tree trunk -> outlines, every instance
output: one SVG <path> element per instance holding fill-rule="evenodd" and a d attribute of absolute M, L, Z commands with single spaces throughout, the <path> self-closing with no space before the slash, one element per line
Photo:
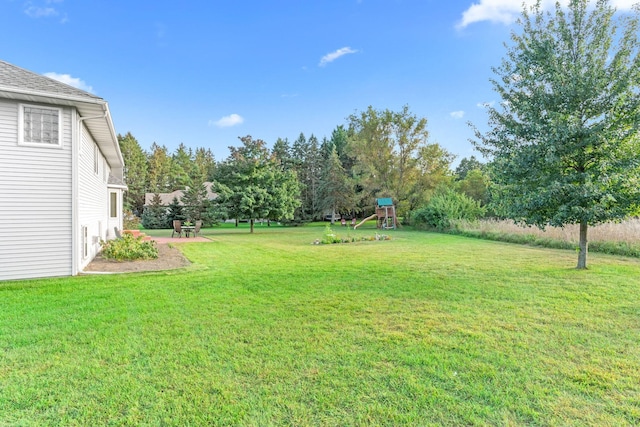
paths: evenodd
<path fill-rule="evenodd" d="M 254 219 L 252 219 L 254 218 L 250 219 L 250 233 L 254 233 Z"/>
<path fill-rule="evenodd" d="M 580 223 L 579 250 L 579 255 L 578 260 L 577 269 L 587 269 L 587 255 L 588 251 L 587 232 L 588 226 L 586 221 L 582 220 Z"/>

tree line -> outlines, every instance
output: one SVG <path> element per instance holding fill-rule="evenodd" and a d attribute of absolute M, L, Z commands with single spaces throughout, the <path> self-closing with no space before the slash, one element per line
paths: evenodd
<path fill-rule="evenodd" d="M 407 216 L 409 212 L 424 204 L 440 186 L 454 186 L 482 203 L 486 203 L 486 175 L 478 168 L 482 165 L 475 158 L 463 159 L 459 167 L 462 179 L 450 169 L 455 156 L 437 143 L 430 143 L 426 118 L 417 117 L 406 105 L 399 111 L 368 109 L 348 116 L 346 124 L 337 126 L 329 138 L 319 139 L 312 134 L 307 138 L 302 131 L 294 141 L 279 137 L 270 149 L 265 141 L 248 136 L 240 137 L 240 146 L 229 146 L 230 154 L 226 159 L 217 162 L 209 149 L 201 148 L 192 149 L 182 144 L 171 154 L 166 147 L 152 144 L 150 152 L 145 152 L 131 132 L 118 137 L 125 162 L 125 178 L 129 188 L 125 195 L 125 206 L 139 216 L 145 213 L 145 193 L 162 193 L 188 189 L 182 201 L 189 212 L 189 217 L 214 221 L 215 217 L 253 220 L 259 218 L 299 223 L 323 219 L 327 212 L 355 216 L 369 214 L 375 210 L 375 198 L 388 197 L 393 198 L 399 216 Z M 219 195 L 212 205 L 204 197 L 203 182 L 214 182 L 213 190 Z M 161 212 L 160 202 L 155 200 L 156 212 Z M 169 212 L 178 209 L 174 205 Z M 168 215 L 168 221 L 176 215 Z M 194 204 L 199 206 L 194 213 Z"/>

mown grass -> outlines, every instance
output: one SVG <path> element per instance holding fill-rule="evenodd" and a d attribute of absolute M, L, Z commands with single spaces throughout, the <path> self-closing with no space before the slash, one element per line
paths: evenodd
<path fill-rule="evenodd" d="M 0 283 L 0 425 L 570 425 L 640 425 L 640 260 L 593 254 L 589 271 L 574 270 L 574 252 L 526 247 L 454 236 L 398 230 L 390 241 L 311 245 L 324 232 L 322 227 L 286 228 L 264 226 L 251 235 L 244 229 L 225 228 L 205 230 L 213 242 L 178 244 L 194 265 L 186 269 L 170 272 L 84 277 Z M 360 236 L 375 233 L 371 227 L 349 232 L 336 226 L 338 234 Z"/>

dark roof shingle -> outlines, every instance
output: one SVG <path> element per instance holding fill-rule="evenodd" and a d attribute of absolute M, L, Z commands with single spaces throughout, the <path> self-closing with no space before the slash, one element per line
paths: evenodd
<path fill-rule="evenodd" d="M 25 89 L 55 97 L 56 95 L 64 97 L 84 98 L 88 100 L 101 100 L 102 98 L 85 91 L 81 90 L 45 76 L 26 70 L 4 61 L 0 60 L 0 88 L 13 89 L 19 92 L 25 91 Z"/>

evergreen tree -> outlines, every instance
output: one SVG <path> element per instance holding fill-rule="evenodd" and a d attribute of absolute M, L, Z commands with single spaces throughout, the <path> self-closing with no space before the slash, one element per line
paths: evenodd
<path fill-rule="evenodd" d="M 148 158 L 148 190 L 159 193 L 172 191 L 178 188 L 172 188 L 171 169 L 171 159 L 168 154 L 168 149 L 164 146 L 159 146 L 154 142 L 151 147 L 151 152 Z"/>
<path fill-rule="evenodd" d="M 171 186 L 175 188 L 185 188 L 192 185 L 193 181 L 193 177 L 195 174 L 195 167 L 192 149 L 187 147 L 184 143 L 180 143 L 180 144 L 172 156 L 171 167 Z"/>
<path fill-rule="evenodd" d="M 351 211 L 355 209 L 353 186 L 342 166 L 335 147 L 332 147 L 332 151 L 328 160 L 325 164 L 322 173 L 322 180 L 319 186 L 320 209 L 328 210 L 332 213 Z M 331 221 L 333 224 L 333 214 Z"/>
<path fill-rule="evenodd" d="M 240 138 L 243 145 L 239 147 L 229 147 L 231 152 L 227 160 L 218 166 L 214 188 L 218 196 L 216 203 L 225 208 L 229 215 L 237 219 L 249 219 L 251 228 L 249 232 L 253 233 L 255 219 L 265 218 L 274 219 L 291 219 L 299 201 L 299 189 L 293 172 L 283 172 L 281 166 L 275 157 L 270 154 L 264 142 L 259 139 L 255 140 L 250 136 Z"/>
<path fill-rule="evenodd" d="M 195 152 L 194 165 L 191 177 L 192 182 L 212 182 L 214 178 L 216 164 L 214 156 L 210 149 L 201 148 L 197 148 Z"/>
<path fill-rule="evenodd" d="M 205 202 L 207 199 L 207 190 L 203 182 L 199 182 L 186 189 L 181 200 L 184 206 L 183 210 L 184 214 L 188 220 L 192 221 L 203 220 L 203 214 L 206 209 Z"/>
<path fill-rule="evenodd" d="M 155 193 L 150 205 L 147 205 L 144 209 L 141 220 L 144 228 L 149 229 L 159 229 L 170 228 L 167 219 L 166 213 L 167 211 L 166 206 L 162 205 L 162 201 L 159 194 Z"/>
<path fill-rule="evenodd" d="M 177 197 L 174 197 L 172 201 L 169 205 L 167 211 L 167 221 L 171 226 L 174 220 L 178 220 L 182 221 L 186 220 L 186 218 L 183 211 L 183 207 Z"/>
<path fill-rule="evenodd" d="M 124 199 L 125 209 L 129 209 L 137 215 L 142 215 L 145 198 L 145 194 L 147 186 L 148 167 L 146 154 L 134 136 L 129 132 L 123 136 L 119 134 L 117 137 L 124 161 L 124 179 L 128 189 L 124 194 Z"/>

